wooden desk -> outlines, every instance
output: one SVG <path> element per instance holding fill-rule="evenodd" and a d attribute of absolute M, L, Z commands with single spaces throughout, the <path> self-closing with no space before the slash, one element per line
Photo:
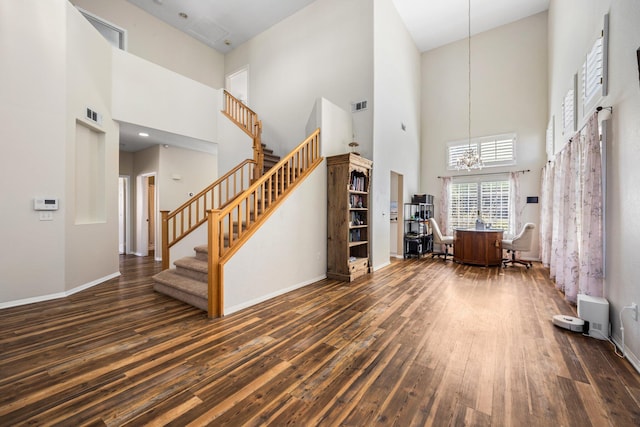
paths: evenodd
<path fill-rule="evenodd" d="M 488 266 L 497 266 L 502 264 L 502 246 L 503 230 L 497 230 L 455 229 L 454 232 L 454 252 L 453 257 L 454 261 L 469 264 Z"/>

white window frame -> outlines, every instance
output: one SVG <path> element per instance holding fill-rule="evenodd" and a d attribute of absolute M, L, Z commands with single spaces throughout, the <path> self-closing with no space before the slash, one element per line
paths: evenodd
<path fill-rule="evenodd" d="M 480 157 L 483 161 L 485 168 L 516 165 L 516 142 L 517 138 L 515 133 L 504 134 L 473 138 L 470 140 L 463 140 L 447 142 L 446 157 L 445 162 L 448 170 L 456 170 L 456 162 L 460 155 L 469 148 L 473 149 L 477 153 L 480 149 Z M 509 155 L 499 155 L 500 150 L 505 154 L 510 150 Z"/>
<path fill-rule="evenodd" d="M 506 234 L 513 234 L 513 230 L 508 229 L 511 222 L 509 216 L 513 211 L 509 205 L 514 202 L 508 199 L 511 197 L 509 173 L 499 174 L 469 176 L 463 177 L 453 177 L 447 202 L 449 205 L 448 214 L 449 216 L 448 221 L 450 229 L 447 234 L 452 233 L 454 228 L 474 228 L 477 215 L 478 207 L 485 223 L 490 223 L 493 228 L 503 229 Z M 468 223 L 459 223 L 454 220 L 453 193 L 455 186 L 466 184 L 471 184 L 476 185 L 476 206 L 467 208 Z M 482 183 L 495 183 L 497 182 L 507 184 L 506 192 L 501 192 L 508 198 L 506 208 L 506 218 L 502 217 L 501 219 L 491 215 L 491 211 L 495 212 L 494 207 L 483 205 L 482 195 Z"/>
<path fill-rule="evenodd" d="M 604 16 L 604 24 L 599 36 L 594 42 L 591 49 L 587 54 L 581 69 L 581 99 L 584 116 L 588 116 L 591 112 L 607 93 L 608 47 L 608 38 L 609 16 L 608 14 Z"/>
<path fill-rule="evenodd" d="M 567 139 L 572 136 L 576 131 L 577 114 L 576 99 L 576 95 L 577 75 L 574 74 L 572 81 L 570 84 L 570 88 L 564 96 L 561 110 L 562 112 L 562 124 L 563 134 Z"/>
<path fill-rule="evenodd" d="M 549 121 L 546 132 L 546 151 L 548 160 L 553 160 L 555 156 L 555 148 L 554 144 L 555 136 L 555 116 L 552 116 Z"/>

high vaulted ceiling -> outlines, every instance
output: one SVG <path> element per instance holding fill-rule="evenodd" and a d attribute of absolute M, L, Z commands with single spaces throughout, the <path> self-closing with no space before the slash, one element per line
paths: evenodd
<path fill-rule="evenodd" d="M 227 52 L 315 1 L 316 0 L 127 0 L 165 22 L 223 53 Z M 411 35 L 420 51 L 425 51 L 468 37 L 469 16 L 471 16 L 471 32 L 475 34 L 521 19 L 548 9 L 550 0 L 392 0 Z M 471 11 L 469 15 L 469 2 Z"/>
<path fill-rule="evenodd" d="M 480 33 L 524 18 L 544 11 L 548 9 L 550 0 L 448 0 L 444 1 L 428 0 L 392 0 L 419 50 L 423 52 L 468 37 L 470 21 L 472 34 Z"/>
<path fill-rule="evenodd" d="M 226 53 L 315 1 L 311 0 L 127 0 L 168 24 L 188 34 L 222 53 Z M 469 29 L 469 1 L 471 5 L 471 32 L 475 34 L 521 19 L 548 9 L 550 0 L 392 0 L 419 50 L 423 52 L 467 37 Z M 149 130 L 123 123 L 121 135 L 121 150 L 134 151 L 156 144 L 179 145 L 174 135 L 153 131 L 147 140 L 140 138 L 137 132 Z M 206 146 L 203 142 L 193 140 L 190 144 Z"/>
<path fill-rule="evenodd" d="M 236 47 L 313 2 L 315 0 L 127 0 L 161 20 L 186 33 L 222 53 L 226 53 Z"/>

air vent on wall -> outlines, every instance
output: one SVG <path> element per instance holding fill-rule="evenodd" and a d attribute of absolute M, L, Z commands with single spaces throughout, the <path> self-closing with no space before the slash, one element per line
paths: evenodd
<path fill-rule="evenodd" d="M 356 112 L 363 111 L 367 109 L 367 104 L 368 104 L 367 100 L 363 100 L 361 101 L 353 102 L 352 105 L 352 112 Z"/>
<path fill-rule="evenodd" d="M 87 106 L 86 111 L 86 118 L 91 121 L 92 121 L 97 124 L 102 125 L 102 115 L 91 108 Z"/>

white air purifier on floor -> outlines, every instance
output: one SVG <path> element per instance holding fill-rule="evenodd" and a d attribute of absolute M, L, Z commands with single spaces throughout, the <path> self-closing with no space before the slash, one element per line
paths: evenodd
<path fill-rule="evenodd" d="M 595 297 L 583 294 L 578 294 L 577 301 L 577 316 L 585 322 L 585 328 L 584 333 L 587 333 L 591 337 L 603 340 L 607 340 L 609 336 L 609 303 L 605 298 L 599 297 Z M 588 323 L 588 331 L 585 329 Z"/>

